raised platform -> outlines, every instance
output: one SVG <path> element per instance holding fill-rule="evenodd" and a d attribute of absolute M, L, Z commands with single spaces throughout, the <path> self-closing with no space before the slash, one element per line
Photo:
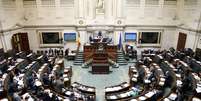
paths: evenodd
<path fill-rule="evenodd" d="M 109 74 L 110 70 L 109 72 L 109 64 L 92 64 L 92 74 Z"/>

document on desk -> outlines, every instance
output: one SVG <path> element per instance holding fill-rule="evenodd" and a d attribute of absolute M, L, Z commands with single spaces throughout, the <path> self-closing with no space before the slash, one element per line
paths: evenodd
<path fill-rule="evenodd" d="M 197 84 L 196 92 L 199 93 L 201 93 L 201 84 Z"/>

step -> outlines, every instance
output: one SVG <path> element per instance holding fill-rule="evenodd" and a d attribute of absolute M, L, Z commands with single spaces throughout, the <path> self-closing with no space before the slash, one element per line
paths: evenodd
<path fill-rule="evenodd" d="M 74 63 L 74 65 L 82 65 L 82 63 Z"/>
<path fill-rule="evenodd" d="M 127 63 L 117 63 L 120 65 L 127 65 Z"/>
<path fill-rule="evenodd" d="M 77 55 L 77 57 L 83 57 L 83 55 Z"/>
<path fill-rule="evenodd" d="M 121 63 L 128 63 L 126 62 L 117 62 L 118 64 Z"/>
<path fill-rule="evenodd" d="M 82 57 L 76 57 L 76 59 L 85 59 Z"/>
<path fill-rule="evenodd" d="M 125 61 L 127 60 L 117 60 L 117 62 L 120 62 Z"/>
<path fill-rule="evenodd" d="M 118 59 L 125 59 L 125 57 L 118 57 Z"/>
<path fill-rule="evenodd" d="M 127 60 L 117 60 L 117 62 L 125 62 Z"/>
<path fill-rule="evenodd" d="M 84 61 L 84 59 L 77 59 L 79 58 L 75 59 L 75 61 Z"/>
<path fill-rule="evenodd" d="M 85 62 L 81 60 L 80 60 L 76 60 L 73 62 Z"/>
<path fill-rule="evenodd" d="M 74 63 L 85 63 L 82 61 L 74 61 Z"/>
<path fill-rule="evenodd" d="M 83 62 L 73 62 L 79 64 L 83 64 Z"/>
<path fill-rule="evenodd" d="M 116 56 L 125 56 L 123 54 L 119 54 Z"/>
<path fill-rule="evenodd" d="M 124 59 L 117 59 L 117 61 L 127 61 Z"/>

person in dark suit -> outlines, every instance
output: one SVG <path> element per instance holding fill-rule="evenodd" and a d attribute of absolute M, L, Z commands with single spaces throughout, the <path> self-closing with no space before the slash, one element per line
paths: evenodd
<path fill-rule="evenodd" d="M 69 49 L 68 47 L 65 51 L 65 56 L 67 57 L 69 53 Z"/>
<path fill-rule="evenodd" d="M 168 87 L 171 88 L 172 86 L 172 84 L 174 80 L 170 72 L 168 70 L 165 74 L 165 83 L 164 87 Z"/>
<path fill-rule="evenodd" d="M 174 79 L 172 75 L 174 75 L 170 73 L 172 72 L 166 71 L 165 76 L 165 82 L 163 88 L 163 96 L 166 97 L 170 94 L 171 90 L 171 88 L 172 88 L 174 83 Z"/>
<path fill-rule="evenodd" d="M 98 33 L 99 38 L 100 37 L 102 37 L 102 32 L 100 30 Z"/>
<path fill-rule="evenodd" d="M 93 39 L 90 34 L 89 39 L 90 43 L 93 42 Z"/>
<path fill-rule="evenodd" d="M 141 65 L 138 70 L 139 73 L 138 80 L 140 84 L 143 84 L 145 75 L 146 75 L 145 70 Z"/>
<path fill-rule="evenodd" d="M 191 70 L 187 69 L 184 73 L 184 76 L 182 82 L 183 83 L 181 88 L 179 89 L 179 93 L 180 95 L 178 99 L 178 101 L 191 101 L 192 98 L 194 94 L 194 92 L 196 88 L 196 82 L 194 78 L 191 73 Z"/>

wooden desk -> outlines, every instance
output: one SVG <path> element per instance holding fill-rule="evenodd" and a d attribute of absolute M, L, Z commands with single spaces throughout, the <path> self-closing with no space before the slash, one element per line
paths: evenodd
<path fill-rule="evenodd" d="M 90 94 L 91 94 L 95 95 L 96 93 L 95 87 L 92 87 L 81 84 L 77 82 L 74 82 L 72 85 L 72 87 L 76 88 L 83 93 Z"/>
<path fill-rule="evenodd" d="M 100 43 L 96 44 L 98 43 L 95 44 L 95 43 L 91 44 L 84 45 L 84 61 L 86 61 L 92 58 L 94 53 L 96 52 L 98 44 L 102 44 Z M 104 44 L 104 49 L 107 54 L 108 54 L 108 58 L 109 58 L 115 62 L 117 61 L 117 45 Z"/>
<path fill-rule="evenodd" d="M 129 90 L 130 86 L 131 85 L 126 82 L 124 82 L 118 85 L 107 87 L 105 87 L 105 95 L 114 93 L 118 93 Z"/>
<path fill-rule="evenodd" d="M 108 74 L 109 72 L 109 64 L 92 64 L 92 73 L 95 74 Z"/>

